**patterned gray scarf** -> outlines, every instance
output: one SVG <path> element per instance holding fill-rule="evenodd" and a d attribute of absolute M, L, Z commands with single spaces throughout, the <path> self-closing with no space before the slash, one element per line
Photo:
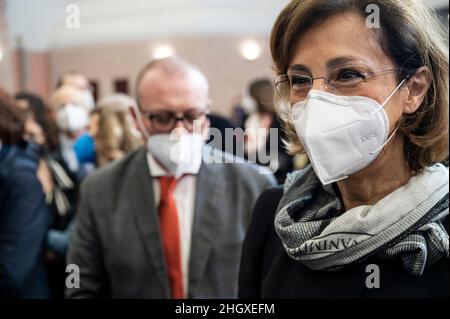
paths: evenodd
<path fill-rule="evenodd" d="M 449 215 L 448 203 L 449 183 L 448 169 L 439 164 L 429 168 L 419 175 L 412 177 L 408 183 L 387 196 L 373 206 L 359 206 L 344 213 L 343 207 L 331 184 L 323 187 L 311 167 L 290 176 L 285 184 L 285 193 L 279 204 L 275 220 L 275 228 L 288 255 L 311 269 L 318 270 L 335 271 L 375 255 L 381 258 L 401 258 L 405 271 L 420 276 L 427 267 L 442 258 L 449 258 L 449 240 L 448 233 L 441 222 Z"/>

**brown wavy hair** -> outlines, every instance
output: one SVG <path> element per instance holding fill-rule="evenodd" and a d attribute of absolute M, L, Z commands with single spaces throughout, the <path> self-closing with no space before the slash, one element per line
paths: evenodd
<path fill-rule="evenodd" d="M 351 11 L 356 12 L 363 17 L 367 17 L 366 8 L 370 5 L 375 5 L 379 7 L 382 18 L 380 22 L 381 28 L 373 30 L 381 47 L 387 56 L 391 57 L 401 69 L 399 78 L 405 78 L 414 74 L 420 66 L 429 66 L 431 73 L 432 83 L 422 104 L 415 113 L 403 117 L 399 130 L 405 137 L 404 151 L 410 167 L 418 173 L 424 168 L 448 159 L 449 149 L 449 76 L 448 47 L 445 41 L 446 34 L 432 10 L 420 0 L 293 0 L 285 8 L 277 18 L 271 33 L 271 51 L 275 70 L 277 74 L 285 74 L 291 61 L 295 44 L 300 36 L 311 28 L 330 17 L 340 13 Z M 303 147 L 300 143 L 288 115 L 289 105 L 276 95 L 275 99 L 278 112 L 283 120 L 287 137 L 286 144 L 291 154 L 305 154 Z"/>

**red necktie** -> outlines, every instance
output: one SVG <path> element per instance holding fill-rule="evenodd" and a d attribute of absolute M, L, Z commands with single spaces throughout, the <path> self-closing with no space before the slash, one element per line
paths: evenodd
<path fill-rule="evenodd" d="M 171 287 L 172 298 L 177 299 L 184 299 L 183 281 L 181 255 L 179 224 L 176 205 L 173 194 L 176 184 L 175 177 L 160 177 L 161 199 L 159 209 L 160 224 L 162 236 L 162 240 L 167 268 Z"/>

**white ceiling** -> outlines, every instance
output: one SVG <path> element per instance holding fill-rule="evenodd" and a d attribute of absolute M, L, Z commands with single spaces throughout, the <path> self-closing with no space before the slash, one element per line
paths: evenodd
<path fill-rule="evenodd" d="M 159 38 L 177 35 L 208 34 L 239 34 L 243 35 L 268 34 L 276 16 L 289 0 L 135 0 L 7 0 L 7 21 L 10 33 L 10 41 L 14 46 L 14 40 L 20 35 L 26 48 L 37 51 L 43 51 L 49 48 L 54 48 L 146 38 Z M 69 29 L 64 26 L 67 15 L 65 11 L 66 6 L 71 3 L 79 5 L 80 11 L 80 29 Z M 424 0 L 436 7 L 448 7 L 448 0 Z"/>
<path fill-rule="evenodd" d="M 176 35 L 199 34 L 267 34 L 277 14 L 289 0 L 167 0 L 44 0 L 35 1 L 25 0 L 7 0 L 7 19 L 10 31 L 11 42 L 14 46 L 14 39 L 20 35 L 25 46 L 30 49 L 40 51 L 53 48 L 81 45 L 95 43 L 170 36 Z M 71 3 L 79 5 L 80 11 L 80 29 L 69 29 L 65 27 L 66 12 L 65 7 Z"/>

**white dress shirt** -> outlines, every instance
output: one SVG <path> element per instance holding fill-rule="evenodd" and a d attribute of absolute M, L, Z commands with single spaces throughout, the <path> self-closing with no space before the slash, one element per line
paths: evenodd
<path fill-rule="evenodd" d="M 174 192 L 174 198 L 176 205 L 178 215 L 180 239 L 181 255 L 183 278 L 184 296 L 188 296 L 189 263 L 190 258 L 191 242 L 192 229 L 195 205 L 196 183 L 197 178 L 196 175 L 191 174 L 182 176 L 178 180 Z M 154 196 L 156 209 L 158 210 L 161 196 L 160 191 L 160 185 L 158 177 L 167 176 L 170 174 L 160 165 L 150 153 L 147 153 L 147 160 L 153 182 Z"/>

